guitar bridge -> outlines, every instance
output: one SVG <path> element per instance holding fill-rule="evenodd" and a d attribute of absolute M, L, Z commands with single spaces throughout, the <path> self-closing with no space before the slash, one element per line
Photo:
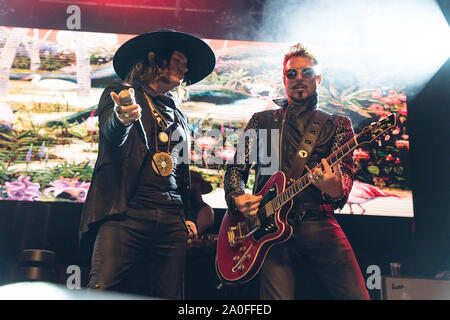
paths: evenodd
<path fill-rule="evenodd" d="M 239 236 L 241 235 L 236 235 L 236 232 L 239 232 L 237 226 L 234 226 L 230 227 L 227 234 L 228 236 L 229 245 L 232 247 L 235 247 L 237 244 L 238 239 L 242 238 Z"/>
<path fill-rule="evenodd" d="M 229 245 L 234 248 L 236 245 L 241 243 L 247 238 L 257 231 L 261 225 L 260 220 L 256 217 L 252 217 L 245 221 L 240 222 L 235 226 L 231 226 L 227 232 Z"/>

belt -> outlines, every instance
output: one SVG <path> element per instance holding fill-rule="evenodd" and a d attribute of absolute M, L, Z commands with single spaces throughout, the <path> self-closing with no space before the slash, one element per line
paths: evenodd
<path fill-rule="evenodd" d="M 333 206 L 330 204 L 305 203 L 301 203 L 289 213 L 288 217 L 292 219 L 296 223 L 300 222 L 305 219 L 312 219 L 323 218 L 330 215 L 334 212 Z"/>

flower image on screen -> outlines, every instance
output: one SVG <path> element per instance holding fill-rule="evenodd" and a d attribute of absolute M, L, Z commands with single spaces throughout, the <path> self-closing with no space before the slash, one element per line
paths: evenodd
<path fill-rule="evenodd" d="M 120 80 L 113 70 L 112 60 L 118 47 L 134 35 L 7 27 L 0 27 L 0 199 L 27 201 L 61 201 L 84 202 L 88 191 L 97 155 L 99 132 L 96 110 L 100 96 L 105 87 Z M 193 135 L 191 150 L 191 170 L 198 172 L 212 187 L 212 191 L 203 195 L 203 200 L 214 208 L 226 208 L 223 187 L 224 174 L 228 163 L 233 161 L 236 150 L 237 130 L 245 128 L 246 123 L 255 112 L 280 108 L 272 100 L 286 96 L 282 79 L 283 57 L 293 43 L 256 42 L 213 39 L 203 39 L 211 46 L 216 56 L 215 70 L 204 80 L 189 87 L 189 98 L 178 106 L 188 115 Z M 336 58 L 339 50 L 324 46 L 315 48 L 319 53 L 323 78 L 319 90 L 319 108 L 330 113 L 349 116 L 356 134 L 365 127 L 393 113 L 398 117 L 398 124 L 381 142 L 359 147 L 354 150 L 355 180 L 348 201 L 340 213 L 347 214 L 413 216 L 411 184 L 408 173 L 409 141 L 407 130 L 407 99 L 405 85 L 395 79 L 395 74 L 378 74 L 371 67 L 357 68 Z M 247 185 L 250 193 L 253 187 L 255 173 L 251 171 Z M 220 134 L 210 135 L 212 131 Z"/>

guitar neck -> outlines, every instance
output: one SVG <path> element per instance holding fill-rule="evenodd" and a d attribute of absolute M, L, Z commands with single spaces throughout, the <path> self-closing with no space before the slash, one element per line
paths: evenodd
<path fill-rule="evenodd" d="M 270 201 L 272 204 L 274 211 L 278 210 L 300 193 L 311 183 L 312 177 L 307 173 L 300 178 L 283 192 L 278 195 Z M 331 167 L 353 151 L 359 145 L 356 134 L 353 138 L 348 141 L 340 148 L 327 157 L 326 160 Z M 317 168 L 321 166 L 320 162 L 316 167 Z"/>

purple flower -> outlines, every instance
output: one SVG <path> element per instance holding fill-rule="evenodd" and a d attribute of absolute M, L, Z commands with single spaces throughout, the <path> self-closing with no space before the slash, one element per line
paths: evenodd
<path fill-rule="evenodd" d="M 46 156 L 45 147 L 45 140 L 42 144 L 40 151 L 39 157 L 40 159 L 44 158 L 45 154 Z"/>
<path fill-rule="evenodd" d="M 33 144 L 30 144 L 30 146 L 26 156 L 26 161 L 29 162 L 30 162 L 32 155 L 32 150 Z"/>
<path fill-rule="evenodd" d="M 6 190 L 8 195 L 7 199 L 11 200 L 28 201 L 33 201 L 38 200 L 41 193 L 39 190 L 40 186 L 39 183 L 34 183 L 30 182 L 30 176 L 19 176 L 17 180 L 13 182 L 6 182 Z"/>

